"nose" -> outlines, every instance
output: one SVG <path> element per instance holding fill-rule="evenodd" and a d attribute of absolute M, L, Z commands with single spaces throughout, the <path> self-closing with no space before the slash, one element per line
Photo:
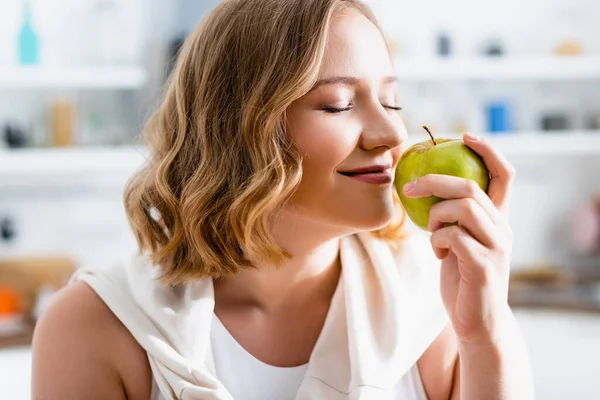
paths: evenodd
<path fill-rule="evenodd" d="M 401 146 L 407 140 L 407 132 L 404 124 L 401 118 L 396 111 L 390 111 L 382 106 L 377 100 L 363 115 L 364 120 L 363 129 L 360 140 L 360 147 L 367 151 L 382 148 L 393 149 Z"/>

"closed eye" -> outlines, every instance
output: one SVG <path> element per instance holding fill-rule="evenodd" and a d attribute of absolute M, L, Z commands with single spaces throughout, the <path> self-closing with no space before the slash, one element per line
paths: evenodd
<path fill-rule="evenodd" d="M 334 114 L 340 113 L 352 110 L 352 107 L 340 108 L 328 107 L 324 107 L 326 108 L 322 108 L 323 111 Z M 402 111 L 402 107 L 392 106 L 388 106 L 384 105 L 383 107 L 387 109 L 398 111 Z"/>
<path fill-rule="evenodd" d="M 328 113 L 330 113 L 335 114 L 344 112 L 349 111 L 353 108 L 352 107 L 340 108 L 328 107 L 324 107 L 326 108 L 322 108 L 322 110 Z"/>

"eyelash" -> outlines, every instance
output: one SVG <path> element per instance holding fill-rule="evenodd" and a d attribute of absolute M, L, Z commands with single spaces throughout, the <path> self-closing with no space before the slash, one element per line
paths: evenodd
<path fill-rule="evenodd" d="M 333 114 L 338 114 L 344 112 L 349 111 L 353 108 L 352 107 L 344 108 L 340 109 L 331 107 L 330 107 L 323 108 L 323 111 Z M 384 105 L 385 108 L 397 111 L 401 111 L 403 107 L 385 106 Z"/>

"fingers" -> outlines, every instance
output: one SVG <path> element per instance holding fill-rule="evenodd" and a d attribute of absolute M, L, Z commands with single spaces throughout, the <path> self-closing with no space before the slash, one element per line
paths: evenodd
<path fill-rule="evenodd" d="M 492 248 L 496 247 L 497 235 L 497 231 L 496 227 L 484 209 L 474 200 L 470 198 L 463 198 L 443 201 L 436 204 L 430 209 L 429 230 L 433 233 L 441 228 L 447 223 L 452 223 L 456 222 L 472 236 L 476 240 L 486 247 Z"/>
<path fill-rule="evenodd" d="M 486 271 L 482 260 L 485 260 L 486 249 L 463 229 L 459 226 L 452 226 L 440 229 L 432 234 L 430 238 L 431 243 L 434 249 L 447 249 L 453 252 L 459 261 L 459 265 L 470 266 L 468 271 L 460 271 L 462 277 L 469 281 L 476 280 L 480 282 L 484 282 L 488 279 L 489 271 Z"/>
<path fill-rule="evenodd" d="M 464 143 L 483 158 L 483 160 L 491 175 L 491 179 L 487 194 L 490 198 L 493 204 L 500 210 L 505 213 L 507 212 L 513 183 L 516 173 L 514 168 L 507 160 L 489 141 L 472 134 L 468 133 L 463 136 Z"/>
<path fill-rule="evenodd" d="M 458 177 L 447 175 L 430 174 L 422 177 L 413 182 L 406 185 L 403 190 L 405 196 L 411 198 L 434 196 L 445 199 L 457 199 L 468 198 L 476 201 L 494 222 L 498 220 L 498 211 L 492 201 L 488 196 L 474 181 Z"/>
<path fill-rule="evenodd" d="M 440 249 L 442 248 L 433 247 L 433 249 L 434 253 L 439 260 L 443 260 L 444 259 L 448 256 L 449 252 L 449 249 Z"/>

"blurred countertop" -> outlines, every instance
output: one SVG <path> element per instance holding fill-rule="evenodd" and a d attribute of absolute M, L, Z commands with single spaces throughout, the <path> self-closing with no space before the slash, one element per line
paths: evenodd
<path fill-rule="evenodd" d="M 572 260 L 570 264 L 541 266 L 534 268 L 517 270 L 511 273 L 509 292 L 509 303 L 515 308 L 539 308 L 552 310 L 580 311 L 585 312 L 600 313 L 600 259 L 595 257 L 585 258 L 585 262 Z"/>
<path fill-rule="evenodd" d="M 580 312 L 597 313 L 600 317 L 600 283 L 589 282 L 589 283 L 574 285 L 566 285 L 561 287 L 543 286 L 530 286 L 514 287 L 517 285 L 512 285 L 509 296 L 509 302 L 513 308 L 533 308 L 549 310 L 558 310 Z"/>

